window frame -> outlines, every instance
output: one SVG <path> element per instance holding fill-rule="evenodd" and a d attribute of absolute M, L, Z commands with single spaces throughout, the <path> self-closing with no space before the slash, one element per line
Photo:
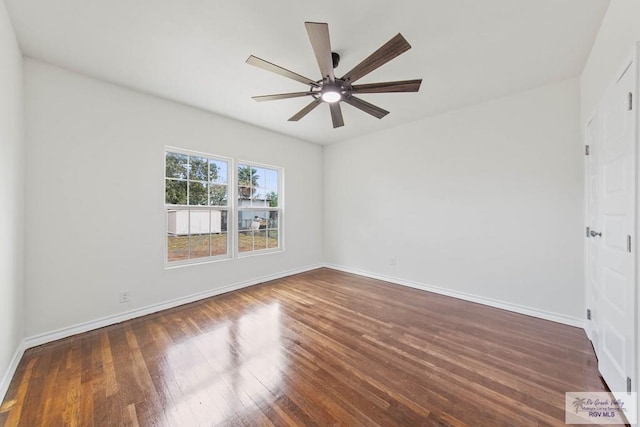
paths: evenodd
<path fill-rule="evenodd" d="M 284 205 L 284 167 L 263 163 L 240 159 L 172 146 L 164 146 L 163 175 L 164 189 L 163 193 L 164 221 L 164 259 L 165 269 L 230 260 L 282 252 L 285 252 L 284 223 L 285 212 Z M 197 157 L 226 162 L 227 166 L 227 206 L 207 205 L 194 205 L 170 204 L 166 203 L 166 185 L 168 177 L 166 176 L 167 158 L 167 153 L 173 153 Z M 226 254 L 204 257 L 170 261 L 168 243 L 169 211 L 189 211 L 189 222 L 191 218 L 191 211 L 198 210 L 210 212 L 215 211 L 227 211 L 227 250 Z M 277 171 L 278 178 L 277 183 L 278 207 L 239 207 L 238 167 L 242 165 L 258 168 L 264 168 Z M 278 247 L 240 252 L 239 241 L 240 228 L 238 224 L 241 209 L 257 211 L 278 211 Z M 189 181 L 199 182 L 199 180 L 190 180 L 187 175 L 187 198 L 189 193 Z"/>
<path fill-rule="evenodd" d="M 235 205 L 234 214 L 234 227 L 237 228 L 234 233 L 234 252 L 238 258 L 242 258 L 282 252 L 284 252 L 284 167 L 241 159 L 238 159 L 234 167 L 234 179 L 235 183 L 234 188 L 234 201 Z M 272 207 L 240 207 L 239 201 L 239 184 L 238 171 L 240 166 L 245 166 L 275 170 L 278 174 L 277 184 L 278 206 L 274 208 Z M 259 211 L 278 211 L 278 247 L 274 248 L 269 248 L 240 252 L 239 241 L 240 230 L 239 223 L 240 210 Z"/>
<path fill-rule="evenodd" d="M 163 153 L 164 157 L 163 166 L 163 176 L 164 188 L 163 195 L 164 205 L 164 258 L 165 268 L 169 268 L 228 260 L 234 258 L 234 245 L 232 241 L 235 234 L 235 227 L 233 224 L 235 202 L 234 198 L 235 176 L 233 172 L 235 169 L 235 164 L 232 158 L 198 151 L 179 148 L 171 146 L 165 146 Z M 167 153 L 173 153 L 190 156 L 206 158 L 208 162 L 212 160 L 226 162 L 227 166 L 227 206 L 211 205 L 204 205 L 172 204 L 166 203 L 166 185 L 168 178 L 166 175 L 167 159 Z M 211 255 L 203 257 L 169 261 L 168 229 L 169 225 L 169 211 L 187 211 L 189 219 L 189 231 L 190 231 L 191 211 L 206 211 L 210 213 L 213 211 L 227 211 L 227 238 L 226 253 L 218 255 Z M 189 177 L 187 177 L 187 196 L 189 193 Z M 187 236 L 192 236 L 190 232 Z M 197 182 L 199 180 L 191 180 Z"/>

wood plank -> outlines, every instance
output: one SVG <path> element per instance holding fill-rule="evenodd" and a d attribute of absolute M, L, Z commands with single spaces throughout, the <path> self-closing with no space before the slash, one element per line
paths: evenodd
<path fill-rule="evenodd" d="M 398 34 L 361 62 L 343 76 L 342 79 L 353 83 L 396 57 L 410 49 L 411 47 L 401 34 Z"/>
<path fill-rule="evenodd" d="M 569 391 L 607 391 L 599 377 L 592 347 L 581 329 L 328 269 L 319 269 L 200 301 L 31 349 L 25 352 L 0 410 L 0 426 L 67 425 L 367 425 L 437 425 L 460 426 L 497 425 L 564 425 L 564 392 Z"/>

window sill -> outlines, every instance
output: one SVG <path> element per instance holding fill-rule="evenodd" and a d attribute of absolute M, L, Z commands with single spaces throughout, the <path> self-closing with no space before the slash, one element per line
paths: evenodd
<path fill-rule="evenodd" d="M 246 258 L 254 256 L 265 255 L 284 252 L 284 249 L 280 248 L 276 248 L 272 249 L 267 249 L 254 251 L 238 253 L 237 258 L 238 256 L 238 259 L 242 258 Z"/>
<path fill-rule="evenodd" d="M 233 259 L 233 256 L 222 256 L 218 257 L 211 257 L 180 261 L 174 261 L 170 262 L 165 260 L 165 270 L 178 268 L 196 265 L 209 264 L 214 263 L 221 262 Z"/>

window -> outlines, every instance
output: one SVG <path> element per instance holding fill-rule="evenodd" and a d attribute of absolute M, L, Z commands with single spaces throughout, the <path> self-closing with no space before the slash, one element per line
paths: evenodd
<path fill-rule="evenodd" d="M 196 153 L 176 151 L 172 149 L 165 152 L 165 189 L 167 262 L 198 260 L 209 258 L 229 258 L 228 220 L 229 216 L 229 160 Z"/>
<path fill-rule="evenodd" d="M 278 250 L 282 249 L 281 235 L 282 209 L 281 183 L 282 175 L 282 169 L 243 162 L 237 165 L 237 198 L 238 220 L 238 251 L 240 255 Z"/>
<path fill-rule="evenodd" d="M 283 172 L 282 168 L 241 161 L 236 167 L 231 159 L 173 148 L 166 148 L 165 154 L 166 259 L 168 264 L 178 265 L 205 261 L 231 258 L 233 254 L 241 256 L 279 251 L 283 250 L 282 237 L 283 206 L 282 199 L 282 188 Z M 236 174 L 233 182 L 231 173 L 235 168 Z"/>

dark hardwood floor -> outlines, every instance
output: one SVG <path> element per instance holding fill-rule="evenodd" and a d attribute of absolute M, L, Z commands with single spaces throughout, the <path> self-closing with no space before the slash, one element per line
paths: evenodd
<path fill-rule="evenodd" d="M 564 425 L 565 391 L 607 391 L 598 376 L 595 357 L 584 330 L 324 268 L 219 296 L 33 348 L 26 351 L 0 410 L 0 425 L 41 426 L 78 425 L 82 426 L 131 425 L 149 426 L 270 425 L 414 426 L 421 425 L 517 426 Z"/>

